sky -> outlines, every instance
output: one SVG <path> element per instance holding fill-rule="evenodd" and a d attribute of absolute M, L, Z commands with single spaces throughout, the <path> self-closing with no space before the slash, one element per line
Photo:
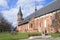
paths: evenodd
<path fill-rule="evenodd" d="M 47 5 L 53 1 L 54 0 L 0 0 L 0 14 L 1 12 L 6 20 L 7 18 L 7 22 L 8 20 L 14 27 L 17 26 L 17 16 L 20 6 L 22 11 L 23 17 L 24 18 L 25 18 L 29 15 L 33 13 L 35 10 L 35 5 L 37 9 L 38 10 L 43 7 Z"/>

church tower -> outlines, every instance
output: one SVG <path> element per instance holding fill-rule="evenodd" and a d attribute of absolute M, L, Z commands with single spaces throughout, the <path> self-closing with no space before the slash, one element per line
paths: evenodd
<path fill-rule="evenodd" d="M 19 9 L 18 16 L 17 14 L 18 18 L 18 26 L 19 26 L 23 18 L 22 19 L 23 15 L 21 10 L 21 6 Z"/>

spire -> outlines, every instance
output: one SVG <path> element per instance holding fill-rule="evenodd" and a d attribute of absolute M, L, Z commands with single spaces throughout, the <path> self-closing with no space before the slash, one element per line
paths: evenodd
<path fill-rule="evenodd" d="M 36 15 L 37 8 L 36 4 L 36 0 L 35 1 L 35 17 Z"/>
<path fill-rule="evenodd" d="M 22 16 L 21 6 L 19 9 L 18 15 L 21 15 Z"/>
<path fill-rule="evenodd" d="M 35 13 L 37 11 L 36 2 L 35 0 Z"/>

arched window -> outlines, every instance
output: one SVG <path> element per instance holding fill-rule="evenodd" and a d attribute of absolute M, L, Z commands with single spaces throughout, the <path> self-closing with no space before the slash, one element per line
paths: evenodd
<path fill-rule="evenodd" d="M 28 28 L 26 25 L 25 31 L 27 32 Z"/>
<path fill-rule="evenodd" d="M 31 22 L 31 27 L 32 29 L 33 25 Z"/>
<path fill-rule="evenodd" d="M 30 23 L 31 29 L 33 27 L 34 21 L 33 19 Z"/>

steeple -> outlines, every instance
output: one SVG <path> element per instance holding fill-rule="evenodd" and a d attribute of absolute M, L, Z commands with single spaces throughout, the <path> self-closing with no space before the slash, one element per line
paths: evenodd
<path fill-rule="evenodd" d="M 18 27 L 23 19 L 23 15 L 21 10 L 21 6 L 19 9 L 18 16 L 17 14 L 18 18 Z"/>
<path fill-rule="evenodd" d="M 19 9 L 18 15 L 24 16 L 23 15 L 21 10 L 21 6 Z"/>
<path fill-rule="evenodd" d="M 35 17 L 36 15 L 37 7 L 36 4 L 36 0 L 35 2 Z"/>

